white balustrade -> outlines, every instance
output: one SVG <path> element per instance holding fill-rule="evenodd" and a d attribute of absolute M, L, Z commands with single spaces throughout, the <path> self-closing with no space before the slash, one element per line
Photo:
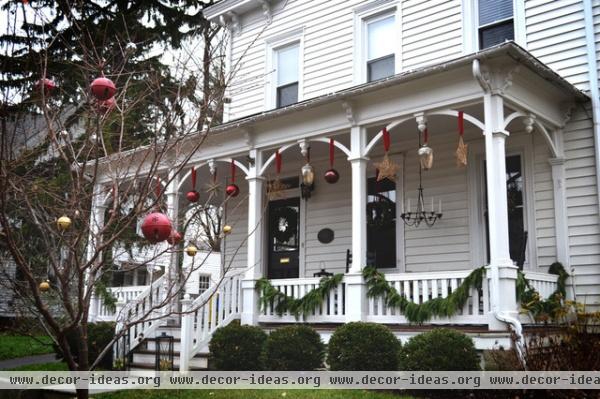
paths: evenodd
<path fill-rule="evenodd" d="M 150 287 L 148 286 L 129 286 L 125 287 L 111 287 L 107 289 L 115 299 L 117 303 L 126 304 L 134 300 Z M 107 306 L 101 298 L 95 296 L 94 300 L 98 302 L 98 312 L 97 317 L 98 321 L 115 321 L 116 315 L 116 311 L 113 307 Z"/>
<path fill-rule="evenodd" d="M 537 272 L 526 271 L 525 276 L 529 282 L 530 286 L 536 290 L 540 295 L 542 299 L 546 299 L 553 293 L 554 293 L 558 286 L 557 282 L 558 280 L 558 276 L 554 274 L 550 274 Z"/>

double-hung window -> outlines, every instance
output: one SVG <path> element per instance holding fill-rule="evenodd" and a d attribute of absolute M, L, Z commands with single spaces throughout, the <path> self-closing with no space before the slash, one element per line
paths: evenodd
<path fill-rule="evenodd" d="M 299 56 L 300 46 L 298 42 L 290 45 L 276 49 L 274 54 L 276 69 L 276 104 L 277 108 L 284 107 L 298 102 L 299 76 Z"/>
<path fill-rule="evenodd" d="M 365 21 L 366 25 L 366 61 L 367 81 L 373 81 L 391 76 L 395 74 L 395 16 L 387 14 L 382 16 L 373 17 Z"/>
<path fill-rule="evenodd" d="M 513 0 L 478 0 L 478 28 L 479 48 L 484 49 L 509 40 L 514 40 L 515 36 Z"/>

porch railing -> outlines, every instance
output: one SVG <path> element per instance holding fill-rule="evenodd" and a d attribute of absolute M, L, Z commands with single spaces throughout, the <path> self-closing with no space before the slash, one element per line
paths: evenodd
<path fill-rule="evenodd" d="M 445 298 L 458 287 L 471 272 L 471 270 L 458 271 L 386 274 L 387 281 L 394 286 L 398 293 L 402 294 L 410 301 L 420 304 L 439 297 Z M 481 289 L 472 288 L 468 300 L 460 311 L 451 318 L 432 318 L 427 324 L 486 324 L 490 307 L 488 285 L 487 279 L 483 278 Z M 382 323 L 405 323 L 409 322 L 399 309 L 387 307 L 382 298 L 367 298 L 367 321 Z"/>
<path fill-rule="evenodd" d="M 102 299 L 103 298 L 95 297 L 94 299 L 97 303 L 97 309 L 98 309 L 96 317 L 97 321 L 115 321 L 116 314 L 121 310 L 117 308 L 122 304 L 126 304 L 134 300 L 150 287 L 148 286 L 129 286 L 127 287 L 112 287 L 108 288 L 112 296 L 116 299 L 117 309 L 106 305 Z"/>
<path fill-rule="evenodd" d="M 328 294 L 326 300 L 310 314 L 305 316 L 303 321 L 316 323 L 325 322 L 345 322 L 345 285 L 343 281 Z M 271 284 L 282 293 L 297 298 L 301 298 L 307 293 L 318 287 L 320 280 L 319 278 L 299 278 L 297 279 L 281 279 L 271 280 Z M 258 318 L 259 322 L 294 322 L 298 321 L 294 315 L 288 312 L 278 315 L 275 310 L 277 303 L 270 303 L 265 310 L 262 308 Z"/>
<path fill-rule="evenodd" d="M 529 282 L 532 287 L 539 293 L 542 299 L 546 299 L 557 289 L 558 285 L 557 283 L 558 277 L 557 275 L 545 273 L 526 271 L 525 276 Z"/>

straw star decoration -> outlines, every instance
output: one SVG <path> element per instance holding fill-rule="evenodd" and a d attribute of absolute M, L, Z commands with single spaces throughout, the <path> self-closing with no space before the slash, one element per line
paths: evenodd
<path fill-rule="evenodd" d="M 389 159 L 387 151 L 384 156 L 382 161 L 378 163 L 374 163 L 375 167 L 380 171 L 377 177 L 377 181 L 380 181 L 386 178 L 390 180 L 395 180 L 397 170 L 399 169 L 399 166 Z"/>
<path fill-rule="evenodd" d="M 289 188 L 285 183 L 284 185 L 278 177 L 277 178 L 269 182 L 267 186 L 267 195 L 270 200 L 283 198 L 284 196 L 284 190 L 288 189 Z"/>
<path fill-rule="evenodd" d="M 462 135 L 459 139 L 459 143 L 456 152 L 455 151 L 456 156 L 457 166 L 460 167 L 466 167 L 467 165 L 468 144 L 465 144 L 463 140 Z"/>

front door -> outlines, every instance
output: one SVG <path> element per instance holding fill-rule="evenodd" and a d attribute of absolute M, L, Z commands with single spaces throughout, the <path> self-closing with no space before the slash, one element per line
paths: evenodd
<path fill-rule="evenodd" d="M 297 278 L 299 274 L 300 215 L 300 198 L 291 198 L 282 200 L 270 201 L 268 209 L 268 276 L 269 279 L 291 278 Z"/>

